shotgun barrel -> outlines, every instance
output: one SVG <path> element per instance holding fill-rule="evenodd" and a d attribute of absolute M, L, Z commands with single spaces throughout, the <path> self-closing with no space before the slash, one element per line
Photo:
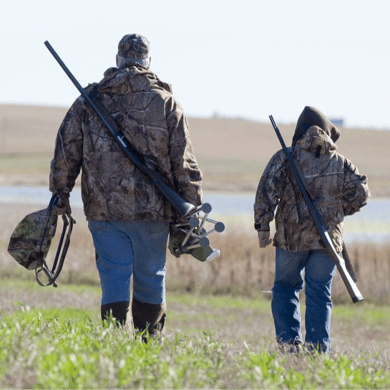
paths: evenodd
<path fill-rule="evenodd" d="M 165 182 L 163 176 L 160 172 L 150 170 L 145 164 L 143 156 L 134 149 L 124 135 L 105 107 L 101 104 L 92 96 L 85 91 L 55 51 L 48 41 L 45 41 L 44 44 L 79 91 L 92 107 L 103 123 L 109 131 L 128 159 L 141 171 L 150 178 L 163 195 L 178 213 L 183 217 L 187 216 L 195 209 L 194 205 L 186 201 L 169 186 Z"/>

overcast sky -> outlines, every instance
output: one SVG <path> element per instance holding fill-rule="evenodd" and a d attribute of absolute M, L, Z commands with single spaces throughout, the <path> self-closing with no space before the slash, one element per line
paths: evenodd
<path fill-rule="evenodd" d="M 278 122 L 295 122 L 305 105 L 315 106 L 331 118 L 344 117 L 348 126 L 390 128 L 390 55 L 389 51 L 390 25 L 390 0 L 329 0 L 325 1 L 297 0 L 272 1 L 228 0 L 189 1 L 184 0 L 112 1 L 87 0 L 47 1 L 0 0 L 1 74 L 0 103 L 42 104 L 68 107 L 79 94 L 42 43 L 48 40 L 82 85 L 100 80 L 105 69 L 114 65 L 118 42 L 123 35 L 135 32 L 146 36 L 151 42 L 152 69 L 162 80 L 172 84 L 174 94 L 180 102 L 188 116 L 209 116 L 216 112 L 222 116 L 239 117 L 265 121 L 271 113 Z"/>

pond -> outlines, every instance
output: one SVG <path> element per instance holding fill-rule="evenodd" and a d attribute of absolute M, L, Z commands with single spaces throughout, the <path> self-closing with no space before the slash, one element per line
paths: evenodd
<path fill-rule="evenodd" d="M 390 241 L 390 199 L 380 199 L 371 199 L 368 204 L 359 212 L 352 216 L 346 218 L 345 225 L 345 238 L 346 242 L 358 240 L 370 240 L 378 242 Z M 240 224 L 246 228 L 252 229 L 253 223 L 253 206 L 255 194 L 251 195 L 247 194 L 234 194 L 206 193 L 204 197 L 204 201 L 210 203 L 213 208 L 213 215 L 226 222 L 228 228 L 229 223 Z M 46 187 L 5 187 L 0 187 L 0 204 L 13 203 L 19 203 L 44 206 L 48 204 L 51 194 Z M 72 207 L 82 207 L 81 192 L 77 187 L 71 194 L 71 203 Z"/>

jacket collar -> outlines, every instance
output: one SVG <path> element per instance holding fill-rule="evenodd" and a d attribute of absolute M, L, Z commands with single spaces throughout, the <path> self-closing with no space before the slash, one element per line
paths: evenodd
<path fill-rule="evenodd" d="M 162 88 L 169 92 L 172 92 L 171 85 L 163 82 L 152 72 L 142 66 L 137 64 L 126 68 L 110 68 L 105 71 L 104 78 L 100 81 L 96 87 L 97 91 L 101 93 L 126 94 L 132 92 L 140 92 L 144 90 L 149 89 L 154 86 Z"/>
<path fill-rule="evenodd" d="M 296 143 L 296 147 L 315 153 L 323 154 L 327 154 L 334 153 L 337 147 L 328 134 L 322 129 L 318 126 L 311 126 L 302 136 Z"/>

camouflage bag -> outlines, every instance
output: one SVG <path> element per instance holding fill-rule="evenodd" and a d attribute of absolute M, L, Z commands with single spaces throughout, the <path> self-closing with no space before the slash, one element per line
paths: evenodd
<path fill-rule="evenodd" d="M 58 195 L 53 195 L 47 208 L 27 215 L 17 226 L 12 234 L 8 248 L 9 254 L 21 265 L 29 270 L 35 270 L 38 283 L 43 286 L 53 285 L 57 287 L 55 281 L 61 271 L 66 253 L 70 242 L 70 236 L 74 221 L 72 217 L 63 213 L 63 230 L 51 272 L 46 262 L 46 258 L 57 229 L 58 213 L 58 205 L 61 199 Z M 44 284 L 39 280 L 38 275 L 42 271 L 47 275 L 48 283 Z M 69 225 L 68 232 L 64 247 L 62 248 L 66 231 Z"/>

